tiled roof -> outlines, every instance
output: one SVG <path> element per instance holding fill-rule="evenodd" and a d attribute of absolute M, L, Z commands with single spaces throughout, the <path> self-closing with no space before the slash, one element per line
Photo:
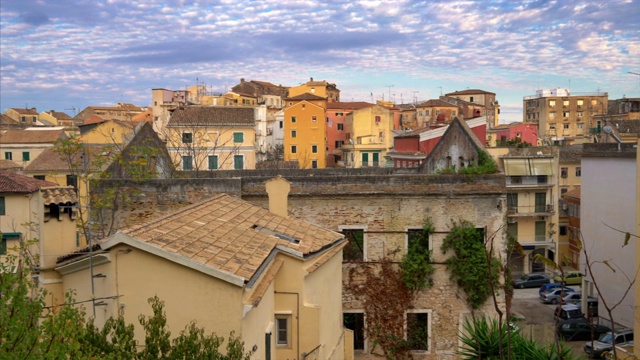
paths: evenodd
<path fill-rule="evenodd" d="M 0 117 L 0 125 L 21 125 L 21 123 L 13 119 L 7 115 L 3 114 L 1 114 Z"/>
<path fill-rule="evenodd" d="M 80 152 L 71 155 L 71 159 L 66 158 L 52 147 L 45 150 L 33 160 L 29 164 L 24 170 L 25 172 L 30 173 L 63 172 L 67 173 L 72 171 L 70 163 L 78 167 L 79 170 L 82 165 L 82 160 Z M 118 150 L 113 147 L 97 146 L 88 146 L 86 147 L 89 158 L 88 163 L 89 170 L 94 171 L 101 169 L 96 168 L 96 163 L 103 163 L 103 161 L 92 161 L 100 156 L 107 156 L 112 155 L 114 150 Z M 104 161 L 103 167 L 106 168 L 110 162 L 108 161 Z"/>
<path fill-rule="evenodd" d="M 77 202 L 77 198 L 74 187 L 70 186 L 54 186 L 56 187 L 42 188 L 43 202 L 45 205 L 52 204 L 58 204 L 75 203 Z"/>
<path fill-rule="evenodd" d="M 50 130 L 46 130 L 7 130 L 0 138 L 0 143 L 7 144 L 24 144 L 47 143 L 53 143 L 59 139 L 67 137 L 62 129 Z"/>
<path fill-rule="evenodd" d="M 483 94 L 491 94 L 495 95 L 495 93 L 486 91 L 485 90 L 475 89 L 466 89 L 468 90 L 456 91 L 451 93 L 447 93 L 446 96 L 455 95 L 464 95 Z"/>
<path fill-rule="evenodd" d="M 10 160 L 2 159 L 0 159 L 0 170 L 5 169 L 20 169 L 21 167 L 22 166 Z"/>
<path fill-rule="evenodd" d="M 559 147 L 559 163 L 580 163 L 583 151 L 583 144 L 576 144 L 572 145 Z"/>
<path fill-rule="evenodd" d="M 185 257 L 199 263 L 249 280 L 256 272 L 276 246 L 284 247 L 303 255 L 309 255 L 325 249 L 343 238 L 342 234 L 324 229 L 303 221 L 276 215 L 263 208 L 226 194 L 220 194 L 153 221 L 124 231 L 126 235 L 168 252 Z"/>
<path fill-rule="evenodd" d="M 59 120 L 72 120 L 72 118 L 67 114 L 63 112 L 60 112 L 52 110 L 48 112 L 45 112 L 50 115 Z"/>
<path fill-rule="evenodd" d="M 364 108 L 367 108 L 376 105 L 366 102 L 329 102 L 327 105 L 327 109 L 331 109 L 352 110 L 356 110 Z"/>
<path fill-rule="evenodd" d="M 39 115 L 35 109 L 33 108 L 28 109 L 24 108 L 11 108 L 11 109 L 20 114 L 27 115 Z"/>
<path fill-rule="evenodd" d="M 82 125 L 87 125 L 99 123 L 106 121 L 106 120 L 96 115 L 91 115 L 85 119 L 84 120 L 82 123 Z"/>
<path fill-rule="evenodd" d="M 287 98 L 284 100 L 324 100 L 327 98 L 322 97 L 309 93 L 305 93 L 292 97 Z"/>
<path fill-rule="evenodd" d="M 640 120 L 608 120 L 607 123 L 611 125 L 617 130 L 618 134 L 623 134 L 627 133 L 640 134 Z"/>
<path fill-rule="evenodd" d="M 200 126 L 213 125 L 238 126 L 255 126 L 255 117 L 253 108 L 232 106 L 229 107 L 189 106 L 191 107 L 182 107 L 175 110 L 171 116 L 168 126 L 191 126 L 196 125 Z"/>
<path fill-rule="evenodd" d="M 431 99 L 416 106 L 419 107 L 452 107 L 457 108 L 457 106 L 455 105 L 442 100 L 436 99 Z"/>
<path fill-rule="evenodd" d="M 39 190 L 41 188 L 46 187 L 57 186 L 57 184 L 23 175 L 10 171 L 4 170 L 0 170 L 0 193 L 32 193 Z"/>
<path fill-rule="evenodd" d="M 569 197 L 580 200 L 579 199 L 581 198 L 581 190 L 580 185 L 573 190 L 566 192 L 560 196 L 564 197 Z"/>

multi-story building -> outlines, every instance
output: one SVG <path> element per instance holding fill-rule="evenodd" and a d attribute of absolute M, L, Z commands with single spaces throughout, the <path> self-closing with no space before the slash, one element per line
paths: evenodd
<path fill-rule="evenodd" d="M 428 127 L 447 123 L 453 120 L 459 113 L 458 106 L 442 100 L 436 99 L 432 99 L 416 105 L 417 113 L 417 120 L 418 128 Z"/>
<path fill-rule="evenodd" d="M 346 116 L 345 126 L 346 130 L 346 141 L 341 147 L 343 154 L 345 166 L 350 168 L 373 167 L 381 167 L 385 165 L 385 159 L 387 152 L 393 147 L 393 139 L 392 135 L 393 125 L 393 112 L 389 109 L 378 105 L 374 105 L 353 111 Z"/>
<path fill-rule="evenodd" d="M 162 139 L 166 139 L 166 132 L 165 128 L 170 116 L 170 112 L 176 108 L 187 104 L 187 100 L 189 96 L 188 92 L 184 90 L 179 90 L 177 91 L 160 88 L 152 89 L 152 103 L 153 129 L 159 134 Z"/>
<path fill-rule="evenodd" d="M 462 110 L 468 110 L 462 115 L 466 118 L 471 117 L 486 116 L 488 128 L 492 128 L 499 125 L 499 118 L 500 108 L 495 93 L 479 89 L 465 89 L 467 90 L 457 91 L 445 94 L 445 96 L 440 99 L 447 101 L 450 99 L 458 99 L 467 103 Z M 480 105 L 484 108 L 480 108 L 473 106 L 475 104 Z"/>
<path fill-rule="evenodd" d="M 74 117 L 74 122 L 77 124 L 82 124 L 84 120 L 92 115 L 95 115 L 103 119 L 112 120 L 112 119 L 124 121 L 131 121 L 133 116 L 142 113 L 147 110 L 147 108 L 128 103 L 119 103 L 114 106 L 109 107 L 105 106 L 89 106 L 84 109 Z"/>
<path fill-rule="evenodd" d="M 246 169 L 255 169 L 256 155 L 255 141 L 256 137 L 256 112 L 255 108 L 235 106 L 229 107 L 187 106 L 174 110 L 166 127 L 166 133 L 167 149 L 172 157 L 176 168 L 186 171 L 226 170 L 233 169 L 239 170 Z"/>
<path fill-rule="evenodd" d="M 48 111 L 44 111 L 39 114 L 40 119 L 48 121 L 57 126 L 72 127 L 74 126 L 74 122 L 72 118 L 66 113 L 53 110 Z"/>
<path fill-rule="evenodd" d="M 523 256 L 512 254 L 511 263 L 514 274 L 546 271 L 543 263 L 539 261 L 534 261 L 534 255 L 539 254 L 556 262 L 559 258 L 558 252 L 567 250 L 558 248 L 558 221 L 559 217 L 557 209 L 559 196 L 558 191 L 558 147 L 536 147 L 512 148 L 490 148 L 486 150 L 499 162 L 506 176 L 507 198 L 507 233 L 518 241 L 524 250 Z"/>
<path fill-rule="evenodd" d="M 343 144 L 347 143 L 347 132 L 345 127 L 347 115 L 358 109 L 374 106 L 373 104 L 365 102 L 329 102 L 326 109 L 327 127 L 327 167 L 344 166 L 343 152 L 341 148 Z"/>
<path fill-rule="evenodd" d="M 322 81 L 316 81 L 312 78 L 310 78 L 310 81 L 297 86 L 291 87 L 289 88 L 288 97 L 291 98 L 307 93 L 309 93 L 318 96 L 323 97 L 329 102 L 340 102 L 340 91 L 334 83 L 330 83 L 324 80 Z"/>
<path fill-rule="evenodd" d="M 326 168 L 326 133 L 327 129 L 325 120 L 326 98 L 309 93 L 303 93 L 303 94 L 287 98 L 284 113 L 284 161 L 290 161 L 297 160 L 300 168 Z"/>
<path fill-rule="evenodd" d="M 580 226 L 580 206 L 581 208 L 580 196 L 581 190 L 579 185 L 572 190 L 566 192 L 561 195 L 561 207 L 559 210 L 563 214 L 560 220 L 559 235 L 559 244 L 567 243 L 568 247 L 567 259 L 570 261 L 570 266 L 575 269 L 579 269 L 582 256 L 581 251 L 582 245 Z"/>
<path fill-rule="evenodd" d="M 558 88 L 537 90 L 535 95 L 525 96 L 523 100 L 523 122 L 537 124 L 538 130 L 539 145 L 566 144 L 592 142 L 591 134 L 597 127 L 595 116 L 601 114 L 606 114 L 608 105 L 608 96 L 607 92 L 581 93 L 571 94 L 569 89 Z"/>
<path fill-rule="evenodd" d="M 30 128 L 23 130 L 8 130 L 0 135 L 0 152 L 5 160 L 11 160 L 24 167 L 26 166 L 46 149 L 53 147 L 56 141 L 68 138 L 62 128 Z"/>
<path fill-rule="evenodd" d="M 487 133 L 486 142 L 488 147 L 508 146 L 511 144 L 515 146 L 522 143 L 522 146 L 534 146 L 538 143 L 537 130 L 537 126 L 534 124 L 525 124 L 521 122 L 514 122 L 509 124 L 501 124 L 491 129 L 487 129 Z"/>
<path fill-rule="evenodd" d="M 7 116 L 25 126 L 39 126 L 39 115 L 35 108 L 9 108 L 5 113 Z"/>
<path fill-rule="evenodd" d="M 239 93 L 252 95 L 258 99 L 258 103 L 268 105 L 266 106 L 281 109 L 284 105 L 283 99 L 288 96 L 289 87 L 273 84 L 268 82 L 252 80 L 246 82 L 244 78 L 240 78 L 240 83 L 232 87 L 231 91 Z"/>

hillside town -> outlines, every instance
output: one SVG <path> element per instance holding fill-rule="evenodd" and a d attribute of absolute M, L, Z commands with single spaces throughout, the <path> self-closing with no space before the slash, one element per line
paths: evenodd
<path fill-rule="evenodd" d="M 179 90 L 153 88 L 147 104 L 116 102 L 111 106 L 92 105 L 71 114 L 62 109 L 10 108 L 0 118 L 0 264 L 28 253 L 34 256 L 29 270 L 35 289 L 46 291 L 43 307 L 53 309 L 74 303 L 100 329 L 116 316 L 135 326 L 134 339 L 143 345 L 145 338 L 138 316 L 150 313 L 149 298 L 162 300 L 168 328 L 175 336 L 194 320 L 209 333 L 238 336 L 249 359 L 463 359 L 468 326 L 484 316 L 548 345 L 562 337 L 576 356 L 613 356 L 619 359 L 640 358 L 640 345 L 633 345 L 633 333 L 640 330 L 640 287 L 634 286 L 640 266 L 640 169 L 639 165 L 640 98 L 609 99 L 608 92 L 579 93 L 567 88 L 540 89 L 522 99 L 522 121 L 501 123 L 499 94 L 479 89 L 465 89 L 410 103 L 341 101 L 339 84 L 308 77 L 295 87 L 244 78 L 224 93 L 212 93 L 202 84 Z M 584 344 L 600 329 L 603 334 L 630 334 L 605 349 Z M 587 327 L 585 341 L 569 332 L 580 326 Z"/>

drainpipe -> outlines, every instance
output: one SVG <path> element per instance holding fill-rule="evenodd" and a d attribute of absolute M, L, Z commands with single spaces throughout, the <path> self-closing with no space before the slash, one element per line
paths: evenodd
<path fill-rule="evenodd" d="M 296 353 L 299 358 L 300 352 L 300 308 L 299 297 L 299 293 L 293 292 L 276 291 L 273 293 L 278 294 L 295 295 L 296 297 L 296 308 L 297 306 L 296 315 L 297 330 Z"/>

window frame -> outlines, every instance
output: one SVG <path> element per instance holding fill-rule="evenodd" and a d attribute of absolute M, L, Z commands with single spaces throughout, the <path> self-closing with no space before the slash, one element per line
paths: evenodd
<path fill-rule="evenodd" d="M 349 263 L 361 261 L 365 262 L 368 261 L 367 248 L 368 243 L 367 238 L 367 225 L 338 225 L 338 232 L 343 233 L 346 229 L 346 231 L 353 230 L 363 230 L 362 249 L 362 260 L 356 259 L 345 259 L 343 250 L 343 263 Z M 346 238 L 346 233 L 345 236 Z"/>
<path fill-rule="evenodd" d="M 234 154 L 233 158 L 233 162 L 234 170 L 244 170 L 245 166 L 245 159 L 244 154 Z M 236 160 L 238 159 L 241 159 L 242 163 L 242 168 L 237 168 L 236 164 L 237 164 Z"/>
<path fill-rule="evenodd" d="M 426 314 L 427 318 L 426 324 L 427 336 L 427 340 L 426 344 L 427 348 L 426 350 L 418 349 L 412 349 L 410 350 L 412 353 L 425 354 L 431 353 L 432 345 L 432 329 L 433 309 L 409 309 L 405 311 L 404 318 L 404 339 L 409 341 L 409 314 Z"/>
<path fill-rule="evenodd" d="M 415 227 L 407 227 L 405 228 L 405 232 L 404 243 L 405 253 L 409 252 L 411 246 L 410 241 L 410 237 L 411 233 L 413 233 L 424 230 L 422 226 L 419 226 Z M 433 250 L 433 243 L 432 238 L 428 233 L 427 244 L 427 250 L 431 253 Z"/>
<path fill-rule="evenodd" d="M 313 144 L 312 146 L 311 144 L 311 152 L 315 154 L 319 153 L 318 152 L 318 146 L 317 144 Z"/>
<path fill-rule="evenodd" d="M 243 143 L 244 141 L 244 132 L 233 132 L 233 140 L 234 144 Z M 237 140 L 239 139 L 240 141 Z"/>
<path fill-rule="evenodd" d="M 5 196 L 0 196 L 0 216 L 6 215 L 6 200 Z"/>
<path fill-rule="evenodd" d="M 296 123 L 297 121 L 297 116 L 291 116 L 291 123 Z"/>
<path fill-rule="evenodd" d="M 5 161 L 6 160 L 12 160 L 12 152 L 10 151 L 6 151 L 4 154 Z"/>
<path fill-rule="evenodd" d="M 297 154 L 297 145 L 291 145 L 290 150 L 292 155 L 293 154 Z"/>
<path fill-rule="evenodd" d="M 23 151 L 22 154 L 22 161 L 30 161 L 30 153 L 27 151 Z"/>
<path fill-rule="evenodd" d="M 291 130 L 291 138 L 296 138 L 297 136 L 297 130 Z"/>
<path fill-rule="evenodd" d="M 338 123 L 337 126 L 337 130 L 340 131 L 344 131 L 344 124 L 342 123 Z"/>
<path fill-rule="evenodd" d="M 275 313 L 275 341 L 276 347 L 283 348 L 290 348 L 292 343 L 291 338 L 292 333 L 291 329 L 292 321 L 291 323 L 292 313 Z M 281 321 L 284 321 L 286 325 L 284 330 L 285 332 L 286 341 L 281 343 Z"/>
<path fill-rule="evenodd" d="M 182 170 L 185 171 L 192 171 L 193 169 L 193 156 L 189 155 L 183 155 L 182 157 L 181 155 L 181 160 Z M 189 165 L 188 168 L 184 165 L 188 164 Z M 189 160 L 188 162 L 185 160 Z"/>
<path fill-rule="evenodd" d="M 183 144 L 193 144 L 193 133 L 191 132 L 182 132 L 182 139 L 181 139 Z"/>
<path fill-rule="evenodd" d="M 218 170 L 219 168 L 219 156 L 217 155 L 210 155 L 207 157 L 208 163 L 208 170 Z M 215 167 L 212 167 L 212 160 L 214 160 Z"/>

